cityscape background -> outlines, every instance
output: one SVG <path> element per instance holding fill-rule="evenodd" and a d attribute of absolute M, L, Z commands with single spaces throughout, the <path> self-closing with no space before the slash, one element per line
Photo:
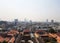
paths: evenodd
<path fill-rule="evenodd" d="M 0 43 L 60 43 L 60 0 L 0 0 Z"/>
<path fill-rule="evenodd" d="M 60 0 L 0 0 L 0 20 L 13 21 L 15 19 L 22 20 L 23 21 L 25 19 L 35 21 L 46 21 L 47 18 L 50 22 L 53 18 L 56 22 L 57 21 L 60 22 Z"/>

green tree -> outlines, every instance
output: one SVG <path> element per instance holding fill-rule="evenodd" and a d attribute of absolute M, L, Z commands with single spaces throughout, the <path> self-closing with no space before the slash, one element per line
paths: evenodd
<path fill-rule="evenodd" d="M 3 43 L 7 43 L 9 42 L 3 41 Z"/>
<path fill-rule="evenodd" d="M 48 32 L 52 33 L 56 33 L 56 31 L 52 28 L 48 30 L 50 31 Z"/>

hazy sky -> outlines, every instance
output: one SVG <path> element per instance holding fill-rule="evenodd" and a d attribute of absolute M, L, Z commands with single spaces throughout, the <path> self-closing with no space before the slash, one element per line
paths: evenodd
<path fill-rule="evenodd" d="M 45 21 L 47 19 L 51 20 L 52 19 L 57 20 L 55 21 L 60 21 L 60 0 L 0 0 L 0 20 L 6 20 L 10 21 L 14 19 L 24 20 L 26 17 L 27 20 L 40 21 Z"/>

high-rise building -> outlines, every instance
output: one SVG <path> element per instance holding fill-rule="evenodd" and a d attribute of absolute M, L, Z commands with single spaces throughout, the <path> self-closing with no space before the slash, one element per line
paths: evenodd
<path fill-rule="evenodd" d="M 48 19 L 46 21 L 48 24 Z"/>
<path fill-rule="evenodd" d="M 18 23 L 18 19 L 15 19 L 14 22 L 15 25 L 19 24 Z"/>
<path fill-rule="evenodd" d="M 51 23 L 54 23 L 54 20 L 51 20 Z"/>

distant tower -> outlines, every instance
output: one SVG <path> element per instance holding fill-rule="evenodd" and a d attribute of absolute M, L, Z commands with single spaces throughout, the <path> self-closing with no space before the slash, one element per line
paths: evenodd
<path fill-rule="evenodd" d="M 46 22 L 46 26 L 49 26 L 49 22 L 47 18 Z"/>
<path fill-rule="evenodd" d="M 18 19 L 15 19 L 14 21 L 15 23 L 13 24 L 17 25 L 18 23 Z"/>
<path fill-rule="evenodd" d="M 48 24 L 48 19 L 46 21 Z"/>
<path fill-rule="evenodd" d="M 32 20 L 30 20 L 31 25 L 32 24 Z"/>
<path fill-rule="evenodd" d="M 51 20 L 51 23 L 54 23 L 54 20 Z"/>

